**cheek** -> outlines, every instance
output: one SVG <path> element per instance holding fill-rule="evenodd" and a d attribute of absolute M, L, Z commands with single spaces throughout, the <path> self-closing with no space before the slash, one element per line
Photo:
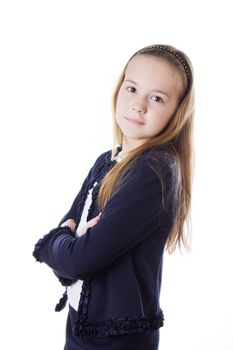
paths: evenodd
<path fill-rule="evenodd" d="M 118 97 L 116 103 L 116 110 L 117 112 L 121 112 L 123 109 L 125 105 L 125 98 L 122 93 L 119 92 Z"/>
<path fill-rule="evenodd" d="M 118 97 L 116 103 L 116 121 L 118 122 L 120 117 L 122 113 L 122 104 L 121 97 L 118 93 Z"/>
<path fill-rule="evenodd" d="M 170 111 L 166 111 L 163 109 L 158 108 L 161 106 L 156 106 L 156 108 L 151 111 L 149 118 L 150 122 L 147 125 L 153 129 L 160 129 L 164 128 L 172 117 Z"/>
<path fill-rule="evenodd" d="M 129 102 L 132 96 L 132 95 L 123 89 L 120 89 L 118 95 L 118 99 L 120 104 L 123 104 Z"/>
<path fill-rule="evenodd" d="M 167 126 L 169 122 L 172 118 L 171 116 L 167 117 L 169 116 L 164 116 L 164 118 L 159 119 L 157 123 L 157 128 L 159 131 L 159 132 L 163 130 Z"/>

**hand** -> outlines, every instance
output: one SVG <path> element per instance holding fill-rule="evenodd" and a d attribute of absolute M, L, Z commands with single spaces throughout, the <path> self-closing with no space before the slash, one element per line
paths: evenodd
<path fill-rule="evenodd" d="M 61 225 L 62 227 L 67 226 L 71 227 L 70 228 L 73 232 L 74 234 L 76 230 L 77 221 L 73 219 L 69 219 L 67 220 Z"/>
<path fill-rule="evenodd" d="M 99 222 L 100 218 L 100 217 L 102 213 L 101 212 L 98 214 L 99 215 L 95 217 L 87 222 L 86 226 L 81 230 L 81 234 L 85 234 L 88 228 L 90 228 L 94 226 Z"/>

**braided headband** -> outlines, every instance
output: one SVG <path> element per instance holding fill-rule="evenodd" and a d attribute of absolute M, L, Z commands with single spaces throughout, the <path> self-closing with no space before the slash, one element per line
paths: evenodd
<path fill-rule="evenodd" d="M 168 46 L 160 45 L 151 45 L 146 47 L 145 47 L 136 52 L 130 59 L 131 60 L 136 54 L 145 52 L 152 50 L 157 50 L 166 51 L 170 53 L 176 57 L 182 65 L 185 71 L 189 85 L 193 77 L 192 76 L 191 69 L 189 65 L 185 59 L 179 54 L 169 47 Z"/>

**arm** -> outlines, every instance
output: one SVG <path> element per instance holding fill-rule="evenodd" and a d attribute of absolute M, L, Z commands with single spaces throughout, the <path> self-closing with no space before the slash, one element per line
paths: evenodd
<path fill-rule="evenodd" d="M 60 276 L 63 274 L 53 269 L 54 274 L 57 276 L 60 282 L 63 286 L 67 286 L 71 285 L 75 280 L 76 282 L 76 278 L 72 279 L 67 278 Z M 88 221 L 85 227 L 83 228 L 82 233 L 83 234 L 85 234 L 88 228 L 95 226 L 99 221 L 100 219 L 101 213 L 99 213 L 99 215 Z M 69 219 L 61 225 L 62 227 L 69 226 L 66 228 L 69 228 L 74 234 L 75 232 L 74 227 L 76 227 L 76 221 L 72 219 Z"/>
<path fill-rule="evenodd" d="M 85 194 L 85 190 L 91 177 L 93 167 L 92 167 L 83 183 L 79 192 L 75 198 L 70 209 L 62 219 L 59 223 L 58 227 L 66 227 L 66 229 L 70 228 L 69 232 L 75 234 L 76 230 L 78 224 L 76 218 L 79 207 L 81 204 L 83 200 L 83 194 Z M 60 283 L 64 286 L 68 286 L 72 284 L 76 279 L 76 278 L 67 277 L 63 272 L 56 269 L 56 268 L 52 268 L 55 275 L 59 280 Z M 45 235 L 43 239 L 38 241 L 37 243 L 37 247 L 39 247 L 41 243 L 43 245 L 50 235 Z M 33 251 L 34 258 L 35 257 L 38 261 L 38 257 L 35 256 Z M 52 230 L 53 234 L 56 231 Z"/>
<path fill-rule="evenodd" d="M 157 234 L 160 240 L 164 241 L 162 224 L 165 226 L 171 225 L 169 212 L 162 208 L 162 201 L 161 197 L 162 189 L 160 179 L 144 160 L 136 168 L 132 175 L 117 191 L 109 201 L 103 211 L 99 222 L 94 226 L 88 229 L 85 235 L 78 237 L 74 237 L 71 231 L 67 227 L 56 229 L 48 238 L 43 246 L 39 247 L 36 252 L 39 261 L 44 262 L 52 268 L 62 272 L 62 274 L 68 278 L 85 279 L 89 278 L 96 273 L 106 267 L 123 254 L 134 247 L 152 233 Z M 168 172 L 164 178 L 165 183 L 169 176 Z"/>
<path fill-rule="evenodd" d="M 60 221 L 58 225 L 64 227 L 64 226 L 68 226 L 70 227 L 72 232 L 75 233 L 78 223 L 76 217 L 77 219 L 77 214 L 79 209 L 83 202 L 87 186 L 91 180 L 92 176 L 96 176 L 96 172 L 95 169 L 101 168 L 102 164 L 105 160 L 106 154 L 110 152 L 108 151 L 103 153 L 98 157 L 93 165 L 89 171 L 89 172 L 82 185 L 71 206 L 69 210 L 65 215 Z M 58 278 L 62 285 L 66 286 L 72 284 L 76 279 L 77 278 L 71 279 L 70 279 L 66 277 L 65 278 L 63 273 L 54 269 L 53 270 L 54 273 Z M 45 238 L 45 240 L 47 236 L 46 234 Z"/>

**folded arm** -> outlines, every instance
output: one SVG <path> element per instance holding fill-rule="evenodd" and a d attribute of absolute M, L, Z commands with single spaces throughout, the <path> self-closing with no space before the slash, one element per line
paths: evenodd
<path fill-rule="evenodd" d="M 53 269 L 61 273 L 63 277 L 74 279 L 88 279 L 99 271 L 105 268 L 115 260 L 138 244 L 148 236 L 153 233 L 158 235 L 158 239 L 164 240 L 162 224 L 166 226 L 171 224 L 169 212 L 162 207 L 162 188 L 160 179 L 144 160 L 137 167 L 130 178 L 122 185 L 118 189 L 105 206 L 99 221 L 95 226 L 88 228 L 86 234 L 80 237 L 75 237 L 72 231 L 67 227 L 60 227 L 55 229 L 43 238 L 44 242 L 35 248 L 34 255 L 39 261 L 44 262 Z M 164 178 L 165 183 L 169 174 Z"/>

